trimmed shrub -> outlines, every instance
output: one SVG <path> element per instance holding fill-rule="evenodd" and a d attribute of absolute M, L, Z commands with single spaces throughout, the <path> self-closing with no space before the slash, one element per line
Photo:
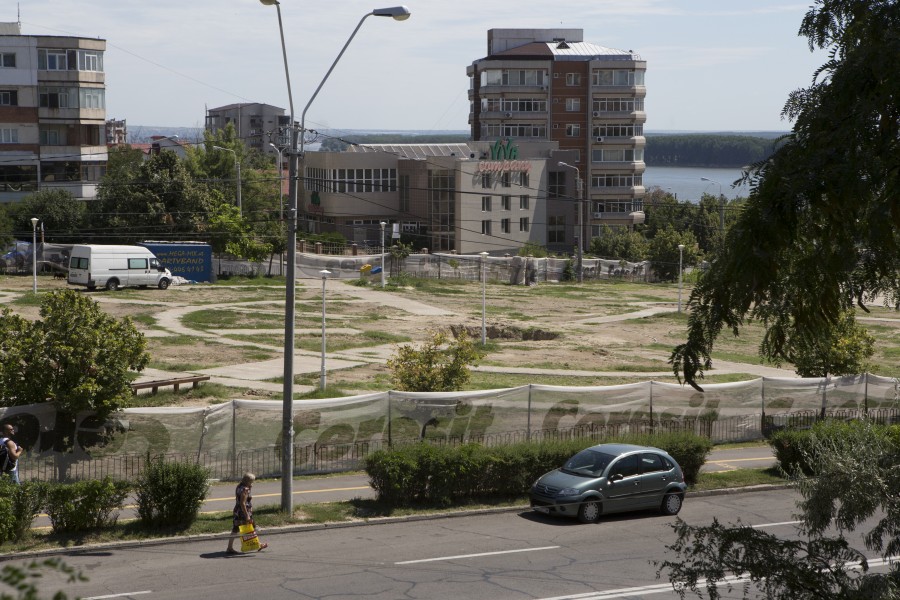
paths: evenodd
<path fill-rule="evenodd" d="M 783 472 L 790 476 L 811 476 L 817 473 L 814 449 L 818 443 L 823 443 L 830 447 L 837 447 L 852 443 L 854 430 L 864 426 L 870 426 L 881 436 L 895 448 L 900 447 L 900 430 L 895 426 L 886 426 L 858 421 L 844 421 L 828 419 L 816 422 L 808 429 L 789 429 L 776 432 L 768 441 Z"/>
<path fill-rule="evenodd" d="M 575 453 L 598 442 L 587 438 L 531 444 L 526 443 L 488 448 L 476 444 L 448 447 L 419 443 L 376 452 L 366 459 L 365 469 L 380 501 L 393 506 L 408 506 L 418 504 L 444 506 L 475 498 L 500 497 L 522 497 L 539 476 L 561 465 Z M 682 467 L 687 483 L 694 483 L 712 445 L 706 437 L 680 433 L 654 436 L 629 436 L 607 441 L 653 446 L 668 451 Z"/>
<path fill-rule="evenodd" d="M 150 527 L 168 526 L 182 528 L 190 526 L 198 517 L 202 504 L 208 495 L 210 474 L 208 469 L 198 464 L 189 462 L 166 462 L 162 456 L 148 461 L 147 465 L 139 477 L 135 486 L 138 516 L 143 523 Z"/>
<path fill-rule="evenodd" d="M 106 477 L 102 480 L 91 480 L 65 484 L 52 484 L 48 486 L 46 506 L 54 533 L 71 533 L 91 530 L 114 524 L 117 520 L 118 514 L 114 512 L 122 508 L 125 499 L 131 489 L 131 483 Z"/>
<path fill-rule="evenodd" d="M 0 478 L 0 543 L 21 540 L 30 530 L 33 520 L 40 512 L 43 506 L 47 485 L 39 482 L 25 482 L 20 485 L 16 485 L 6 478 Z"/>

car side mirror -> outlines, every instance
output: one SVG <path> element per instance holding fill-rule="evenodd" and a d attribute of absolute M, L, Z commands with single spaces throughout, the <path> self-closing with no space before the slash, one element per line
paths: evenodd
<path fill-rule="evenodd" d="M 621 473 L 617 473 L 613 475 L 608 479 L 612 482 L 621 481 L 624 477 Z"/>

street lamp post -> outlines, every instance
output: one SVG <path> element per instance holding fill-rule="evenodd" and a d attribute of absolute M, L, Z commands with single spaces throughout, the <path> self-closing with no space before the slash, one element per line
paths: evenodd
<path fill-rule="evenodd" d="M 278 168 L 279 178 L 278 176 L 279 194 L 280 220 L 284 221 L 284 212 L 283 189 L 283 164 L 282 159 L 283 149 L 270 142 L 269 145 L 276 151 L 278 158 Z"/>
<path fill-rule="evenodd" d="M 718 185 L 719 191 L 719 210 L 720 232 L 724 240 L 725 227 L 724 210 L 724 197 L 722 193 L 722 185 L 720 182 L 710 179 L 706 177 L 701 177 L 701 180 Z"/>
<path fill-rule="evenodd" d="M 242 212 L 241 182 L 241 172 L 240 161 L 235 150 L 215 145 L 213 145 L 213 148 L 219 150 L 229 152 L 233 154 L 236 171 L 237 182 L 236 191 L 236 204 L 240 212 Z"/>
<path fill-rule="evenodd" d="M 682 311 L 682 285 L 683 263 L 683 251 L 685 247 L 684 244 L 678 244 L 679 256 L 679 278 L 678 301 L 678 312 L 681 313 Z"/>
<path fill-rule="evenodd" d="M 386 247 L 385 238 L 385 228 L 387 224 L 385 221 L 380 222 L 381 230 L 381 287 L 385 289 L 385 245 Z"/>
<path fill-rule="evenodd" d="M 480 252 L 481 260 L 481 268 L 482 290 L 482 328 L 481 341 L 483 347 L 486 343 L 486 274 L 485 269 L 488 252 Z"/>
<path fill-rule="evenodd" d="M 293 394 L 296 274 L 296 242 L 298 219 L 298 198 L 302 182 L 298 176 L 301 171 L 301 163 L 303 148 L 303 129 L 306 111 L 359 28 L 362 20 L 343 48 L 303 111 L 303 119 L 299 131 L 295 125 L 292 92 L 279 0 L 260 0 L 262 5 L 276 6 L 290 110 L 291 142 L 289 173 L 289 197 L 290 207 L 287 228 L 287 242 L 288 252 L 286 289 L 284 361 L 282 465 L 282 490 L 281 507 L 282 511 L 289 514 L 293 513 L 293 444 Z M 363 20 L 373 14 L 377 16 L 389 16 L 397 20 L 404 20 L 410 16 L 410 11 L 404 6 L 382 9 L 377 9 L 365 16 Z"/>
<path fill-rule="evenodd" d="M 37 294 L 37 252 L 36 239 L 37 224 L 40 220 L 35 217 L 30 218 L 33 228 L 32 258 L 33 276 L 33 293 Z"/>
<path fill-rule="evenodd" d="M 322 314 L 321 337 L 321 359 L 320 382 L 320 390 L 323 391 L 326 389 L 326 281 L 331 272 L 327 270 L 323 270 L 319 272 L 322 279 Z"/>
<path fill-rule="evenodd" d="M 578 167 L 564 162 L 558 162 L 558 166 L 574 169 L 576 173 L 576 227 L 579 233 L 579 238 L 576 250 L 576 261 L 577 281 L 583 283 L 583 253 L 582 248 L 584 241 L 584 220 L 582 216 L 583 206 L 583 183 L 580 177 L 580 171 Z"/>

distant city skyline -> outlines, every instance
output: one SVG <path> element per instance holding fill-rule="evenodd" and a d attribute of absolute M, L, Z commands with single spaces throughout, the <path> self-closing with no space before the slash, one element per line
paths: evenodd
<path fill-rule="evenodd" d="M 806 39 L 796 35 L 809 4 L 760 0 L 752 5 L 731 6 L 709 0 L 636 0 L 632 2 L 504 0 L 488 3 L 459 0 L 453 3 L 407 2 L 413 16 L 403 22 L 373 17 L 366 21 L 306 115 L 306 127 L 339 130 L 467 131 L 469 112 L 467 66 L 485 55 L 488 28 L 581 28 L 586 42 L 634 51 L 647 61 L 647 132 L 787 131 L 792 125 L 779 117 L 789 92 L 810 84 L 813 72 L 826 60 L 825 52 L 810 53 Z M 203 127 L 205 109 L 238 102 L 261 102 L 289 109 L 276 10 L 253 0 L 197 0 L 187 3 L 164 0 L 146 3 L 99 0 L 90 11 L 72 0 L 24 0 L 19 3 L 23 35 L 95 36 L 108 40 L 105 58 L 107 115 L 135 125 L 166 127 Z M 283 0 L 281 6 L 297 118 L 361 17 L 372 10 L 371 1 L 346 0 L 341 2 Z M 0 10 L 0 21 L 17 21 L 16 5 L 9 3 Z"/>

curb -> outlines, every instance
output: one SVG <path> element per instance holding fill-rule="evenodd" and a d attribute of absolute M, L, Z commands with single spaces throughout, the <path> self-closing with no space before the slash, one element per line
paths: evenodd
<path fill-rule="evenodd" d="M 309 524 L 297 524 L 265 529 L 265 536 L 311 531 L 413 522 L 525 511 L 530 509 L 528 503 L 509 507 L 451 511 L 395 517 L 366 518 L 355 521 Z M 226 540 L 232 535 L 228 532 L 216 533 L 102 543 L 80 546 L 20 552 L 13 554 L 0 554 L 0 562 L 16 559 L 38 558 L 62 555 L 72 555 L 93 553 L 99 550 L 112 550 L 139 547 L 190 543 L 199 541 Z M 791 484 L 763 484 L 754 486 L 687 492 L 686 497 L 701 497 L 772 491 L 791 488 Z"/>

